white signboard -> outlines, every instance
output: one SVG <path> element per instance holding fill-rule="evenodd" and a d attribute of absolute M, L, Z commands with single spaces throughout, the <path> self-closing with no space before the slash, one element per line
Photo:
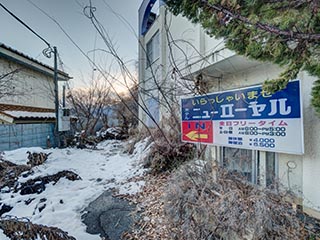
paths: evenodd
<path fill-rule="evenodd" d="M 182 141 L 189 142 L 198 142 L 209 144 L 249 149 L 296 154 L 304 154 L 303 128 L 301 96 L 299 79 L 288 83 L 286 89 L 270 94 L 264 91 L 261 86 L 258 86 L 236 90 L 208 94 L 191 98 L 184 98 L 181 100 L 182 124 Z"/>

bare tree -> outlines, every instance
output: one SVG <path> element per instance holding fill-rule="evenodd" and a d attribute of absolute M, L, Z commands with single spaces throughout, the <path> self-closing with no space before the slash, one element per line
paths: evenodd
<path fill-rule="evenodd" d="M 83 130 L 90 135 L 94 134 L 95 128 L 101 117 L 107 105 L 111 104 L 110 95 L 110 88 L 106 86 L 98 80 L 94 80 L 88 88 L 80 89 L 70 90 L 67 97 L 68 101 L 72 109 L 74 115 L 75 114 L 78 119 L 78 125 L 80 129 L 75 130 Z"/>
<path fill-rule="evenodd" d="M 15 70 L 10 70 L 6 72 L 1 73 L 0 76 L 0 99 L 5 97 L 7 96 L 11 96 L 20 95 L 23 93 L 17 90 L 17 82 L 14 77 L 20 70 L 21 69 L 13 69 Z"/>
<path fill-rule="evenodd" d="M 122 126 L 123 130 L 127 131 L 130 127 L 136 127 L 138 124 L 138 119 L 131 113 L 134 112 L 136 116 L 137 114 L 138 116 L 138 106 L 136 102 L 138 101 L 138 87 L 139 86 L 135 85 L 129 90 L 134 94 L 131 95 L 126 93 L 126 94 L 122 96 L 123 100 L 115 104 L 114 108 L 116 112 L 116 116 L 120 126 Z"/>

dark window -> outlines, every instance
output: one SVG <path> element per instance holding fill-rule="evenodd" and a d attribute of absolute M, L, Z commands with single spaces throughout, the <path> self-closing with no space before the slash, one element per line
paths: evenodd
<path fill-rule="evenodd" d="M 159 58 L 160 54 L 160 45 L 159 32 L 157 32 L 149 41 L 146 46 L 146 51 L 147 63 L 147 67 L 150 67 L 152 64 L 154 62 Z"/>
<path fill-rule="evenodd" d="M 275 179 L 276 172 L 276 168 L 275 153 L 273 152 L 266 152 L 266 186 L 269 186 L 274 183 Z"/>
<path fill-rule="evenodd" d="M 248 181 L 253 182 L 254 180 L 254 174 L 253 167 L 254 165 L 253 152 L 252 150 L 233 148 L 227 147 L 223 147 L 223 166 L 231 172 L 237 173 L 240 174 L 248 180 Z"/>
<path fill-rule="evenodd" d="M 222 164 L 228 171 L 240 174 L 249 181 L 256 184 L 264 186 L 269 186 L 273 184 L 277 175 L 277 169 L 276 154 L 273 152 L 255 151 L 251 150 L 234 148 L 226 147 L 222 147 Z"/>

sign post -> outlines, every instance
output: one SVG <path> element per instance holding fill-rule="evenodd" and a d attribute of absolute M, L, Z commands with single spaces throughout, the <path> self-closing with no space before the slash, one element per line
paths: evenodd
<path fill-rule="evenodd" d="M 182 141 L 195 143 L 196 142 L 207 144 L 249 149 L 296 154 L 304 154 L 302 110 L 300 86 L 300 81 L 296 80 L 288 83 L 286 89 L 270 94 L 264 91 L 261 86 L 257 86 L 235 90 L 208 94 L 195 97 L 181 99 L 182 127 Z"/>

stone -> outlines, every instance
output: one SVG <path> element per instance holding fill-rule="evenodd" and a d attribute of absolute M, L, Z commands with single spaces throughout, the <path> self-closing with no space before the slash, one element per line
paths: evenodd
<path fill-rule="evenodd" d="M 122 199 L 116 198 L 112 196 L 112 191 L 108 190 L 95 200 L 89 204 L 89 206 L 83 211 L 87 212 L 82 216 L 83 221 L 87 226 L 87 232 L 93 234 L 98 234 L 106 239 L 111 240 L 117 240 L 121 239 L 121 235 L 125 232 L 130 230 L 133 223 L 135 216 L 131 213 L 135 210 L 135 206 L 131 204 L 127 201 Z"/>
<path fill-rule="evenodd" d="M 1 216 L 5 213 L 10 212 L 13 207 L 5 204 L 0 203 L 0 216 Z"/>

